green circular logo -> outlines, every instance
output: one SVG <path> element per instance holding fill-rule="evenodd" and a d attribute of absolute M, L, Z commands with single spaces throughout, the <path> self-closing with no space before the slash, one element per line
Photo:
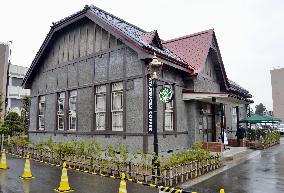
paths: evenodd
<path fill-rule="evenodd" d="M 159 97 L 162 102 L 167 103 L 171 102 L 173 98 L 174 94 L 174 92 L 171 88 L 165 87 L 164 87 L 160 90 L 159 95 Z"/>

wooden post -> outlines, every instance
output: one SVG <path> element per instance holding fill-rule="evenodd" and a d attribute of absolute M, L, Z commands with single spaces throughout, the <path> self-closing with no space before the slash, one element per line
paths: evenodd
<path fill-rule="evenodd" d="M 170 185 L 169 183 L 170 187 L 172 187 L 173 181 L 173 173 L 172 169 L 174 168 L 170 168 L 170 177 L 169 175 L 170 181 Z"/>
<path fill-rule="evenodd" d="M 184 178 L 184 166 L 182 164 L 181 169 L 181 181 L 183 184 Z"/>
<path fill-rule="evenodd" d="M 158 182 L 158 171 L 156 166 L 155 168 L 155 184 L 159 183 Z"/>
<path fill-rule="evenodd" d="M 175 167 L 175 184 L 179 183 L 178 182 L 178 169 L 179 168 Z"/>
<path fill-rule="evenodd" d="M 198 163 L 199 162 L 195 161 L 195 177 L 199 176 L 198 175 Z"/>
<path fill-rule="evenodd" d="M 163 172 L 163 185 L 166 186 L 167 186 L 167 183 L 168 179 L 167 181 L 168 177 L 167 174 L 167 170 L 166 168 Z"/>
<path fill-rule="evenodd" d="M 192 166 L 193 162 L 190 162 L 190 177 L 192 180 L 193 176 L 193 164 Z"/>

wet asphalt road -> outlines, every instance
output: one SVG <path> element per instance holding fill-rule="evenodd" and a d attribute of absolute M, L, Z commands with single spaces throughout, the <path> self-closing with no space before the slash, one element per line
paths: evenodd
<path fill-rule="evenodd" d="M 284 140 L 282 137 L 281 144 L 266 150 L 262 151 L 260 155 L 256 157 L 250 159 L 241 164 L 234 167 L 211 178 L 207 180 L 195 185 L 187 190 L 193 190 L 199 193 L 217 193 L 221 187 L 224 187 L 226 193 L 284 193 Z"/>
<path fill-rule="evenodd" d="M 61 172 L 61 168 L 51 166 L 42 164 L 37 162 L 31 161 L 31 167 L 32 173 L 35 178 L 31 180 L 23 180 L 18 177 L 22 174 L 25 161 L 23 159 L 13 158 L 8 157 L 8 164 L 11 169 L 5 170 L 0 170 L 0 193 L 55 193 L 54 189 L 58 188 L 60 180 Z M 98 176 L 94 176 L 74 171 L 68 170 L 68 172 L 70 187 L 76 191 L 73 193 L 118 193 L 119 187 L 119 180 L 112 179 Z M 140 185 L 132 183 L 127 183 L 127 187 L 128 193 L 158 193 L 158 190 L 150 188 Z"/>

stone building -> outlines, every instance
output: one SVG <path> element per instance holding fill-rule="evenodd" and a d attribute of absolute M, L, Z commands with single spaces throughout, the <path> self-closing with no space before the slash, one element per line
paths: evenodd
<path fill-rule="evenodd" d="M 30 92 L 28 89 L 23 89 L 22 87 L 22 83 L 26 73 L 28 69 L 27 67 L 12 65 L 9 58 L 10 58 L 10 51 L 9 44 L 4 43 L 0 43 L 0 78 L 1 76 L 0 83 L 0 93 L 2 93 L 3 97 L 2 96 L 3 104 L 2 102 L 3 115 L 7 114 L 7 112 L 11 111 L 16 112 L 19 114 L 21 113 L 22 103 L 21 99 L 25 96 L 29 96 Z"/>
<path fill-rule="evenodd" d="M 131 149 L 138 148 L 142 149 L 146 152 L 153 149 L 153 135 L 147 131 L 151 125 L 151 121 L 148 116 L 149 110 L 149 100 L 152 96 L 147 66 L 151 60 L 154 52 L 163 64 L 162 78 L 159 82 L 159 90 L 163 86 L 171 87 L 174 91 L 174 98 L 172 102 L 165 104 L 158 100 L 158 135 L 160 152 L 175 151 L 189 148 L 196 141 L 217 141 L 224 128 L 236 129 L 239 119 L 246 116 L 246 107 L 251 101 L 249 92 L 228 79 L 224 67 L 214 31 L 209 30 L 167 41 L 161 41 L 157 31 L 148 32 L 92 5 L 86 7 L 82 10 L 53 24 L 24 79 L 24 87 L 31 89 L 31 102 L 29 136 L 31 140 L 38 141 L 51 137 L 55 140 L 62 141 L 76 138 L 85 140 L 94 139 L 103 144 L 113 144 L 120 142 L 129 144 Z"/>
<path fill-rule="evenodd" d="M 284 120 L 284 83 L 283 85 L 284 79 L 284 68 L 278 68 L 280 69 L 275 69 L 270 71 L 271 75 L 272 94 L 273 104 L 273 116 L 274 116 L 281 119 L 283 122 Z"/>

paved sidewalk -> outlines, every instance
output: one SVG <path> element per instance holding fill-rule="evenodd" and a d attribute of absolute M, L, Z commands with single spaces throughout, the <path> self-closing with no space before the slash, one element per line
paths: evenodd
<path fill-rule="evenodd" d="M 223 152 L 223 164 L 224 166 L 218 169 L 207 174 L 201 176 L 197 178 L 184 183 L 179 185 L 178 187 L 184 189 L 186 189 L 192 186 L 208 179 L 229 169 L 233 167 L 246 161 L 247 160 L 259 155 L 261 151 L 259 150 L 253 150 L 241 147 L 232 148 L 228 151 Z"/>

